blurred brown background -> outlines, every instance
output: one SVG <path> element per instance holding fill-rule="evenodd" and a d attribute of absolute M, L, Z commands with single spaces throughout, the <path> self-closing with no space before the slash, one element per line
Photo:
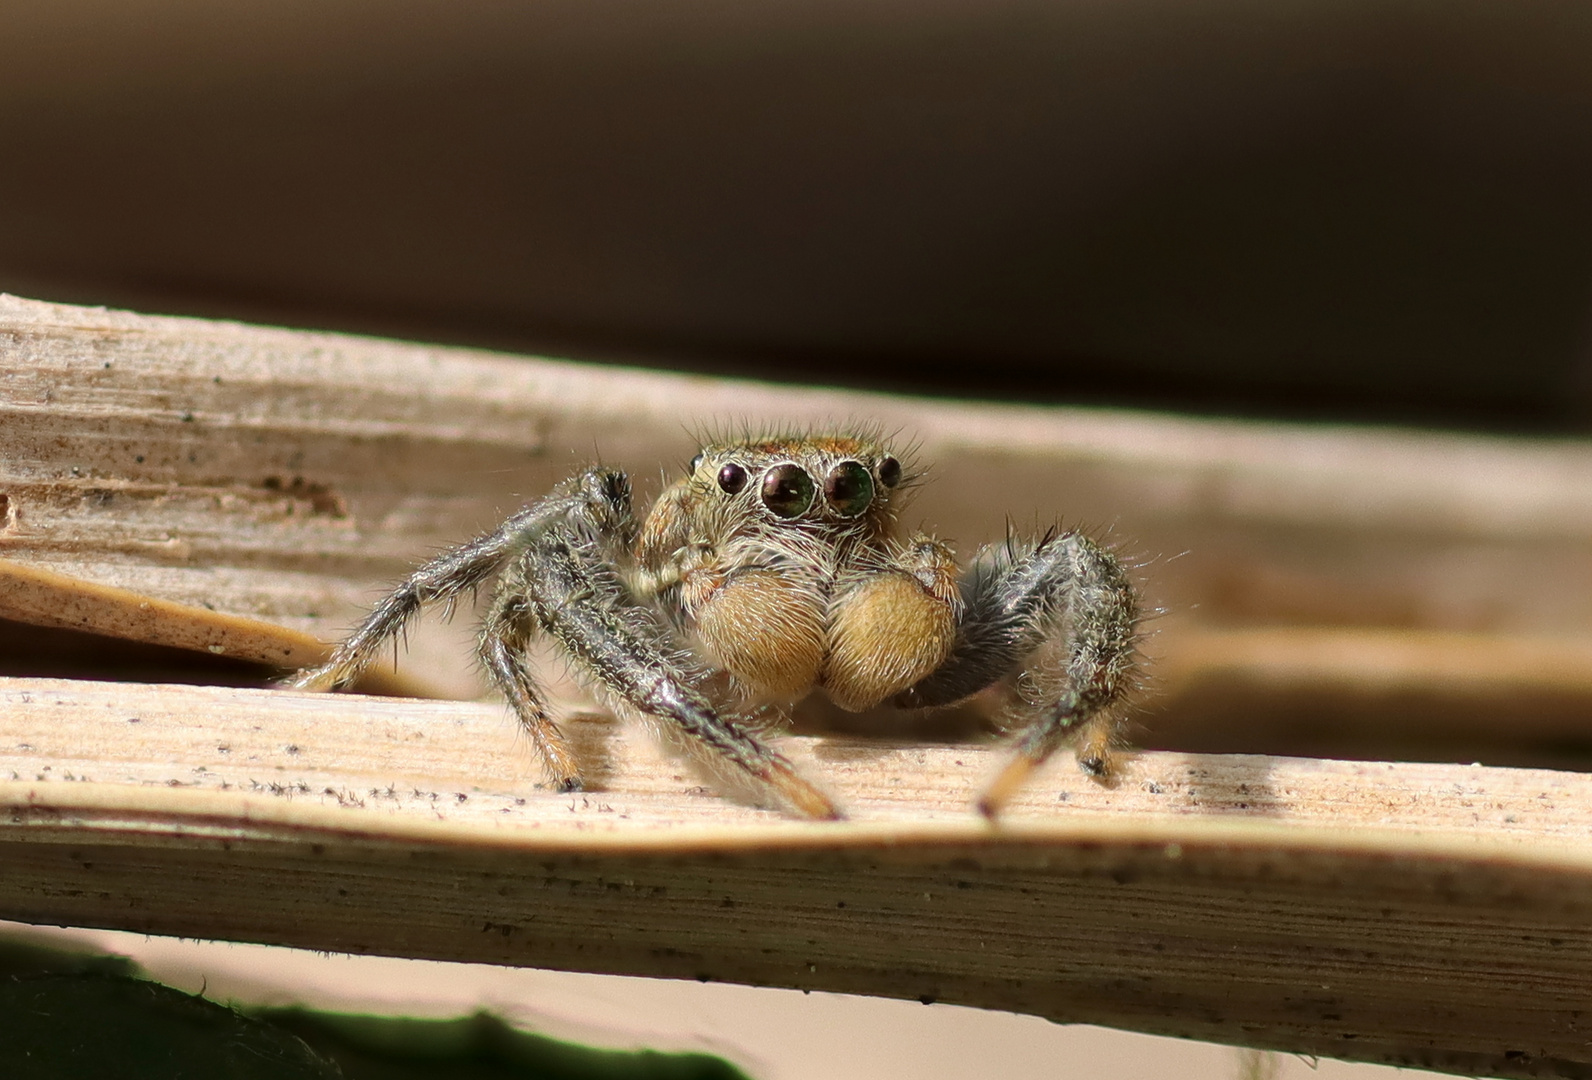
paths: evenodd
<path fill-rule="evenodd" d="M 375 333 L 664 366 L 962 394 L 1562 430 L 1584 429 L 1592 411 L 1592 9 L 1573 2 L 1362 0 L 1280 5 L 1262 0 L 874 0 L 591 2 L 208 0 L 14 0 L 0 8 L 0 290 L 42 298 Z"/>

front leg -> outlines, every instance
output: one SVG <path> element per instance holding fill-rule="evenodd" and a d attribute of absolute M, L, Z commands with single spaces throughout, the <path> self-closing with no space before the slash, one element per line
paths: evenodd
<path fill-rule="evenodd" d="M 506 573 L 500 593 L 525 597 L 527 610 L 539 630 L 553 638 L 561 647 L 577 676 L 621 711 L 663 722 L 685 736 L 699 761 L 731 783 L 750 787 L 762 798 L 812 817 L 836 820 L 844 816 L 832 800 L 797 773 L 791 762 L 729 717 L 721 716 L 693 683 L 692 676 L 677 652 L 673 635 L 655 608 L 637 602 L 623 585 L 613 562 L 577 531 L 562 526 L 547 530 Z M 522 719 L 535 736 L 535 728 L 522 712 Z"/>
<path fill-rule="evenodd" d="M 613 544 L 627 543 L 631 522 L 629 485 L 624 473 L 595 467 L 568 480 L 547 497 L 520 510 L 495 529 L 446 552 L 419 567 L 392 592 L 381 600 L 321 666 L 300 672 L 286 684 L 295 689 L 335 690 L 353 682 L 370 664 L 384 644 L 399 633 L 426 606 L 440 602 L 451 606 L 463 592 L 473 592 L 497 574 L 549 527 L 560 522 L 580 522 L 587 532 L 614 537 Z"/>
<path fill-rule="evenodd" d="M 566 793 L 583 789 L 579 763 L 564 735 L 549 714 L 531 666 L 528 650 L 536 626 L 526 597 L 518 591 L 512 575 L 504 575 L 477 636 L 477 656 L 485 674 L 502 695 L 530 740 L 554 789 Z"/>
<path fill-rule="evenodd" d="M 898 697 L 898 704 L 911 707 L 949 705 L 1015 675 L 1010 725 L 1019 729 L 1012 759 L 978 798 L 980 812 L 993 818 L 1031 772 L 1071 736 L 1078 739 L 1078 763 L 1084 773 L 1106 776 L 1121 703 L 1136 682 L 1139 608 L 1135 591 L 1122 565 L 1107 548 L 1079 532 L 1050 535 L 1037 544 L 1009 543 L 981 550 L 961 583 L 965 605 L 952 654 L 944 665 Z"/>

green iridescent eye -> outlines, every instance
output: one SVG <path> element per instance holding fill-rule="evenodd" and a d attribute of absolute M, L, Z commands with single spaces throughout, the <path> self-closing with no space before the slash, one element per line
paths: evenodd
<path fill-rule="evenodd" d="M 795 518 L 805 513 L 812 503 L 815 492 L 813 480 L 804 469 L 793 463 L 785 463 L 769 469 L 763 477 L 761 495 L 764 505 L 777 516 L 783 518 Z"/>
<path fill-rule="evenodd" d="M 825 481 L 824 490 L 827 501 L 839 515 L 846 517 L 857 516 L 866 510 L 874 496 L 873 478 L 865 467 L 856 461 L 847 461 L 839 464 L 830 472 Z"/>

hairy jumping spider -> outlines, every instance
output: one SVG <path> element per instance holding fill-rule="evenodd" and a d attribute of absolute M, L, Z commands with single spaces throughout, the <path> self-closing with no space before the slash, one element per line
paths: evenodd
<path fill-rule="evenodd" d="M 948 545 L 920 532 L 901 538 L 897 519 L 915 474 L 873 437 L 843 434 L 743 440 L 706 446 L 638 523 L 626 474 L 603 466 L 580 472 L 491 531 L 422 565 L 377 606 L 321 667 L 301 673 L 293 686 L 329 689 L 349 683 L 426 603 L 448 602 L 497 579 L 478 639 L 478 657 L 493 685 L 505 695 L 559 790 L 581 790 L 582 776 L 564 736 L 548 713 L 526 653 L 531 639 L 544 635 L 560 648 L 579 677 L 618 713 L 648 718 L 733 786 L 750 787 L 755 797 L 816 818 L 840 818 L 842 809 L 764 740 L 752 715 L 770 703 L 789 704 L 820 687 L 842 708 L 860 711 L 888 700 L 908 709 L 951 705 L 1001 682 L 1006 688 L 1014 756 L 977 801 L 982 814 L 994 817 L 1028 774 L 1062 743 L 1074 738 L 1083 772 L 1106 775 L 1118 709 L 1135 676 L 1138 607 L 1131 581 L 1112 552 L 1082 533 L 1063 531 L 984 547 L 961 572 Z"/>

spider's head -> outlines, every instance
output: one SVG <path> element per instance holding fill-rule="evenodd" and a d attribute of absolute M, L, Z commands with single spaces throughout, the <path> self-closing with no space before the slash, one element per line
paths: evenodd
<path fill-rule="evenodd" d="M 819 435 L 744 441 L 707 446 L 692 460 L 688 481 L 706 503 L 718 502 L 748 524 L 759 521 L 771 526 L 788 524 L 824 527 L 844 532 L 877 533 L 884 531 L 898 509 L 898 495 L 906 480 L 900 460 L 872 439 L 842 435 Z"/>

